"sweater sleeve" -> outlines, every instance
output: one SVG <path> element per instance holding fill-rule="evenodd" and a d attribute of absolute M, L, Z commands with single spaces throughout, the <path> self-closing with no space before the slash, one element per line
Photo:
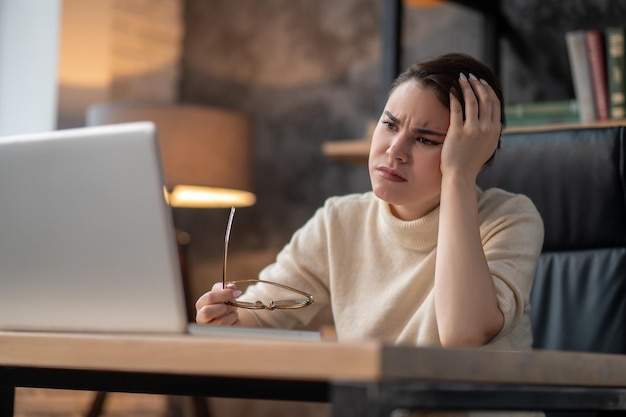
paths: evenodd
<path fill-rule="evenodd" d="M 259 325 L 265 327 L 290 328 L 308 324 L 329 302 L 330 297 L 328 282 L 328 259 L 327 226 L 324 206 L 299 229 L 294 233 L 290 241 L 279 253 L 274 263 L 270 264 L 260 272 L 259 279 L 279 283 L 313 295 L 314 303 L 304 308 L 294 309 L 278 309 L 273 311 L 263 310 L 248 310 L 253 314 Z M 274 286 L 261 283 L 257 283 L 249 286 L 239 300 L 253 302 L 260 300 L 266 303 L 272 300 L 303 298 L 298 294 L 280 289 Z"/>
<path fill-rule="evenodd" d="M 529 299 L 539 255 L 543 244 L 544 229 L 542 220 L 533 203 L 525 196 L 487 190 L 480 204 L 479 213 L 481 220 L 481 233 L 485 255 L 494 281 L 499 306 L 504 316 L 503 328 L 494 340 L 501 338 L 512 330 L 523 315 L 528 315 L 530 311 Z"/>

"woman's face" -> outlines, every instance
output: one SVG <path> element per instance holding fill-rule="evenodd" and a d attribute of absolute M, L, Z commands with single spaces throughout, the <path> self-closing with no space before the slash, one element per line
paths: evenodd
<path fill-rule="evenodd" d="M 411 80 L 401 84 L 391 93 L 380 119 L 373 133 L 369 157 L 369 172 L 373 190 L 377 196 L 391 205 L 392 212 L 399 218 L 409 220 L 420 218 L 438 206 L 440 198 L 441 182 L 440 159 L 443 142 L 449 126 L 450 112 L 437 98 L 432 88 L 423 86 Z"/>

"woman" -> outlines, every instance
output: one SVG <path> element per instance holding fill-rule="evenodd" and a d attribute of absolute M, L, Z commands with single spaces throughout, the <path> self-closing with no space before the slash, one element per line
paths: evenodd
<path fill-rule="evenodd" d="M 205 324 L 281 327 L 291 327 L 308 323 L 326 304 L 331 306 L 339 341 L 375 339 L 389 343 L 438 346 L 487 346 L 494 349 L 518 350 L 531 347 L 529 295 L 537 261 L 543 241 L 543 225 L 537 210 L 528 198 L 497 189 L 481 190 L 476 186 L 476 177 L 497 150 L 503 122 L 503 99 L 498 80 L 491 70 L 470 56 L 459 54 L 448 54 L 430 61 L 415 65 L 399 76 L 391 87 L 387 102 L 372 137 L 369 162 L 372 192 L 330 198 L 302 228 L 298 230 L 273 263 L 260 273 L 260 279 L 282 283 L 314 295 L 315 303 L 306 308 L 294 310 L 246 310 L 226 304 L 242 294 L 232 285 L 222 288 L 221 282 L 197 300 L 197 322 Z M 238 300 L 272 299 L 275 286 L 257 285 L 250 286 Z"/>

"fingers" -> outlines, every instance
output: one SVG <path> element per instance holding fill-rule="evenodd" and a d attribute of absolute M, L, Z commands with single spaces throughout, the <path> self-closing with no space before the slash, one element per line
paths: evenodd
<path fill-rule="evenodd" d="M 469 176 L 477 175 L 486 162 L 496 149 L 501 130 L 501 118 L 500 102 L 493 88 L 472 74 L 466 75 L 462 73 L 459 76 L 459 85 L 460 91 L 456 95 L 450 92 L 450 124 L 442 150 L 441 170 L 444 175 L 449 172 L 462 173 Z M 461 100 L 465 103 L 465 110 L 463 115 Z"/>
<path fill-rule="evenodd" d="M 470 74 L 470 80 L 465 74 L 461 73 L 459 77 L 459 83 L 461 87 L 461 91 L 465 105 L 465 122 L 470 124 L 474 124 L 478 120 L 479 114 L 479 105 L 477 97 L 472 86 L 471 82 L 475 82 L 476 77 Z"/>
<path fill-rule="evenodd" d="M 491 118 L 492 122 L 501 126 L 501 115 L 502 111 L 501 107 L 501 103 L 494 90 L 490 85 L 487 90 L 490 95 L 492 103 L 493 101 L 492 112 L 492 116 Z"/>
<path fill-rule="evenodd" d="M 459 79 L 465 104 L 466 122 L 472 124 L 479 122 L 500 124 L 501 113 L 500 102 L 493 88 L 483 79 L 479 79 L 471 73 L 467 76 L 461 72 Z"/>
<path fill-rule="evenodd" d="M 493 89 L 485 83 L 487 82 L 483 80 L 479 80 L 472 74 L 470 74 L 469 79 L 476 97 L 478 97 L 478 119 L 487 122 L 491 122 L 492 120 L 493 109 L 494 103 L 491 96 L 489 91 Z"/>
<path fill-rule="evenodd" d="M 462 106 L 459 100 L 456 95 L 450 92 L 450 128 L 459 129 L 463 127 L 464 120 L 463 119 L 463 111 Z"/>
<path fill-rule="evenodd" d="M 205 305 L 224 303 L 232 300 L 241 294 L 234 284 L 228 284 L 223 290 L 219 281 L 218 283 L 214 284 L 211 290 L 203 295 L 197 300 L 196 305 L 196 309 L 198 309 Z"/>
<path fill-rule="evenodd" d="M 223 326 L 231 326 L 236 324 L 239 320 L 237 308 L 226 304 L 220 304 L 216 305 L 205 306 L 198 310 L 196 316 L 196 322 L 199 324 L 203 324 Z"/>
<path fill-rule="evenodd" d="M 231 301 L 241 294 L 241 291 L 237 290 L 235 284 L 229 284 L 223 290 L 221 282 L 214 285 L 210 291 L 202 295 L 197 301 L 195 305 L 196 309 L 196 322 L 200 324 L 225 325 L 234 325 L 238 320 L 238 315 L 236 307 L 226 304 L 227 301 Z"/>

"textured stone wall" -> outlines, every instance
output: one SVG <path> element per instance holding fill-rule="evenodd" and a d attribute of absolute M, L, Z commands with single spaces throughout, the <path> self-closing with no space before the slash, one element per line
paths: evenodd
<path fill-rule="evenodd" d="M 325 141 L 362 138 L 369 120 L 378 118 L 380 98 L 387 88 L 380 85 L 381 27 L 382 2 L 378 0 L 296 0 L 292 1 L 272 0 L 187 0 L 186 23 L 182 70 L 181 101 L 221 107 L 243 112 L 255 120 L 256 190 L 258 204 L 238 211 L 234 225 L 230 253 L 232 277 L 248 277 L 272 260 L 276 253 L 288 240 L 293 231 L 300 227 L 329 196 L 370 190 L 366 167 L 341 164 L 329 160 L 320 151 Z M 406 8 L 403 47 L 405 64 L 453 50 L 481 56 L 481 15 L 461 7 L 448 5 L 427 9 Z M 177 212 L 177 224 L 192 231 L 191 255 L 196 292 L 206 288 L 220 276 L 219 261 L 227 211 Z"/>
<path fill-rule="evenodd" d="M 182 41 L 184 30 L 184 0 L 64 0 L 63 7 L 58 74 L 57 129 L 63 129 L 84 126 L 86 110 L 94 102 L 110 100 L 136 100 L 166 102 L 176 102 L 179 94 Z"/>
<path fill-rule="evenodd" d="M 108 0 L 111 5 L 111 84 L 106 94 L 110 98 L 194 103 L 234 110 L 251 116 L 255 124 L 255 190 L 259 201 L 254 207 L 238 210 L 231 240 L 232 277 L 252 277 L 275 256 L 294 231 L 306 221 L 328 196 L 369 190 L 369 179 L 365 167 L 332 162 L 320 152 L 325 141 L 362 138 L 368 122 L 379 117 L 381 98 L 388 86 L 381 85 L 381 24 L 382 0 Z M 510 0 L 501 2 L 513 36 L 502 40 L 501 74 L 507 102 L 574 97 L 564 41 L 565 30 L 621 24 L 626 16 L 626 4 L 609 0 Z M 447 52 L 459 51 L 483 58 L 483 17 L 477 12 L 445 2 L 441 6 L 428 8 L 404 7 L 403 66 Z M 188 249 L 192 279 L 192 299 L 219 278 L 226 210 L 179 210 L 175 212 L 177 227 L 190 233 L 193 239 Z"/>
<path fill-rule="evenodd" d="M 186 0 L 185 30 L 180 101 L 224 107 L 248 114 L 255 120 L 257 206 L 238 211 L 233 232 L 232 247 L 233 275 L 252 276 L 264 263 L 269 262 L 295 229 L 303 224 L 328 196 L 369 190 L 369 180 L 365 167 L 331 162 L 320 151 L 324 141 L 359 138 L 363 136 L 367 122 L 378 117 L 380 98 L 387 86 L 380 86 L 381 28 L 382 1 L 376 0 L 263 0 Z M 501 3 L 509 25 L 501 42 L 501 76 L 507 103 L 574 97 L 564 39 L 566 30 L 622 24 L 626 17 L 626 3 L 608 0 L 508 0 Z M 483 20 L 480 14 L 463 7 L 444 2 L 442 6 L 429 8 L 404 7 L 403 66 L 447 52 L 459 51 L 483 58 Z M 199 291 L 220 275 L 218 264 L 226 212 L 177 213 L 179 224 L 194 231 L 191 255 Z"/>
<path fill-rule="evenodd" d="M 165 102 L 175 102 L 178 97 L 180 74 L 180 64 L 182 52 L 182 40 L 184 32 L 183 0 L 114 0 L 112 4 L 111 23 L 111 67 L 112 81 L 108 97 L 113 100 L 145 100 Z"/>

